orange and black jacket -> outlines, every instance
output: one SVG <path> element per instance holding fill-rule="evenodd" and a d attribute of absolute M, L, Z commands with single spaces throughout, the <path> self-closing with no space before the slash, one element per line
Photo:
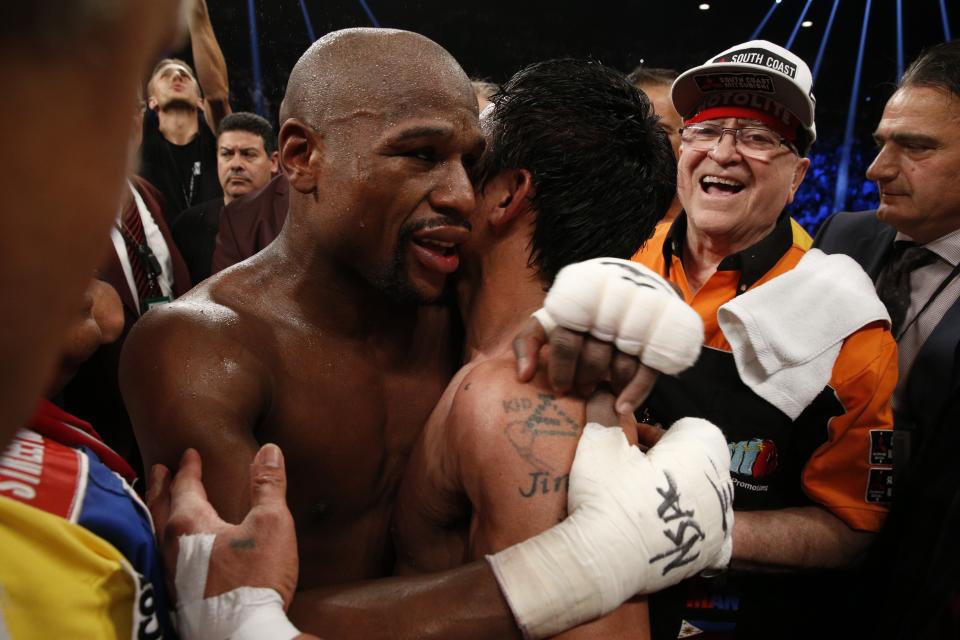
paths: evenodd
<path fill-rule="evenodd" d="M 695 415 L 709 419 L 725 432 L 732 454 L 731 472 L 736 486 L 735 508 L 740 510 L 771 509 L 820 503 L 856 530 L 877 531 L 882 524 L 892 480 L 890 442 L 892 422 L 890 399 L 897 377 L 896 345 L 889 331 L 880 323 L 869 324 L 845 339 L 828 385 L 795 421 L 750 390 L 738 376 L 731 348 L 718 324 L 717 311 L 721 305 L 793 268 L 812 244 L 809 235 L 789 217 L 783 214 L 772 232 L 755 245 L 723 259 L 714 275 L 692 295 L 681 263 L 687 220 L 683 213 L 672 223 L 662 223 L 653 237 L 633 258 L 674 282 L 705 323 L 705 346 L 696 365 L 676 377 L 662 376 L 647 406 L 650 416 L 666 426 L 682 416 Z"/>
<path fill-rule="evenodd" d="M 774 230 L 758 243 L 723 260 L 714 275 L 692 295 L 682 263 L 687 218 L 683 213 L 672 223 L 661 223 L 654 236 L 632 259 L 650 267 L 677 285 L 686 301 L 701 315 L 705 330 L 705 346 L 695 366 L 675 377 L 661 376 L 644 410 L 650 418 L 667 426 L 684 415 L 708 418 L 723 430 L 731 451 L 731 473 L 735 486 L 735 510 L 765 510 L 821 504 L 854 529 L 876 532 L 884 521 L 892 483 L 892 422 L 891 397 L 897 378 L 896 344 L 883 323 L 868 324 L 845 339 L 828 384 L 795 421 L 752 391 L 740 380 L 730 346 L 718 325 L 717 312 L 721 305 L 795 267 L 812 242 L 808 234 L 785 214 L 781 216 Z M 740 637 L 807 638 L 824 624 L 831 606 L 844 601 L 846 577 L 818 573 L 766 575 L 729 572 L 713 578 L 690 580 L 651 598 L 651 615 L 654 637 L 676 638 L 680 618 L 704 631 Z"/>

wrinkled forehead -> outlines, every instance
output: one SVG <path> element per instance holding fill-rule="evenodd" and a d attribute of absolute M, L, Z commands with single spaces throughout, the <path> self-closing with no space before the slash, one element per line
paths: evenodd
<path fill-rule="evenodd" d="M 345 100 L 335 102 L 326 113 L 321 127 L 347 144 L 353 144 L 370 136 L 376 139 L 431 137 L 436 141 L 442 139 L 457 140 L 468 146 L 483 138 L 479 128 L 477 102 L 468 83 L 465 90 L 457 85 L 432 82 L 427 79 L 411 79 L 410 82 L 396 84 L 382 83 L 375 90 L 361 91 Z"/>
<path fill-rule="evenodd" d="M 477 105 L 473 90 L 465 73 L 455 64 L 440 60 L 430 60 L 400 65 L 373 65 L 362 67 L 356 74 L 356 83 L 345 82 L 339 99 L 331 103 L 331 114 L 343 108 L 373 111 L 392 117 L 420 117 L 433 113 L 439 117 L 466 109 L 476 116 Z"/>
<path fill-rule="evenodd" d="M 942 88 L 923 85 L 905 85 L 897 90 L 890 98 L 884 108 L 883 119 L 894 119 L 908 117 L 912 120 L 929 124 L 937 124 L 948 123 L 953 126 L 960 122 L 960 97 Z"/>

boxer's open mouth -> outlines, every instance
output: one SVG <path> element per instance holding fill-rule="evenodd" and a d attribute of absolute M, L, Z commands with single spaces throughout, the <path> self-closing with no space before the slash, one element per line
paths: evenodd
<path fill-rule="evenodd" d="M 739 193 L 745 186 L 738 181 L 732 179 L 719 177 L 720 176 L 707 175 L 700 179 L 700 184 L 703 191 L 709 194 L 732 194 Z"/>
<path fill-rule="evenodd" d="M 457 245 L 452 242 L 445 242 L 437 240 L 427 239 L 414 239 L 415 243 L 428 250 L 433 251 L 445 256 L 455 254 Z"/>
<path fill-rule="evenodd" d="M 469 238 L 469 230 L 464 227 L 449 225 L 421 229 L 414 233 L 411 239 L 415 253 L 422 264 L 433 270 L 439 271 L 443 273 L 453 273 L 459 265 L 459 256 L 458 247 Z"/>

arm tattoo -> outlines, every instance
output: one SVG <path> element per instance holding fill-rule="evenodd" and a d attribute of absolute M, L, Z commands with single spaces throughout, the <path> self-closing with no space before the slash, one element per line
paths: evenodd
<path fill-rule="evenodd" d="M 521 496 L 525 498 L 530 498 L 539 495 L 544 495 L 561 491 L 566 492 L 569 486 L 569 473 L 564 475 L 552 478 L 549 471 L 536 471 L 529 474 L 531 481 L 530 486 L 525 490 L 521 488 L 519 490 Z"/>
<path fill-rule="evenodd" d="M 566 490 L 568 482 L 568 474 L 554 475 L 558 471 L 548 462 L 539 457 L 537 451 L 537 443 L 543 438 L 557 437 L 574 438 L 579 436 L 581 425 L 562 410 L 557 404 L 552 394 L 538 394 L 538 402 L 527 398 L 510 398 L 502 401 L 503 412 L 513 419 L 506 423 L 505 433 L 510 443 L 521 459 L 535 470 L 529 474 L 530 482 L 529 486 L 518 489 L 522 497 L 527 498 Z"/>

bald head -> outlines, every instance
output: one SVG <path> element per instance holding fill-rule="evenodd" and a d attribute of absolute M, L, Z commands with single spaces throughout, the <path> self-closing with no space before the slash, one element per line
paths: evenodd
<path fill-rule="evenodd" d="M 449 97 L 451 93 L 473 96 L 469 79 L 457 62 L 447 51 L 431 40 L 416 33 L 390 29 L 355 28 L 332 32 L 315 42 L 301 57 L 291 72 L 285 97 L 280 110 L 280 123 L 292 118 L 300 119 L 318 128 L 327 120 L 348 117 L 355 113 L 388 108 L 402 109 L 407 101 L 422 104 Z"/>

